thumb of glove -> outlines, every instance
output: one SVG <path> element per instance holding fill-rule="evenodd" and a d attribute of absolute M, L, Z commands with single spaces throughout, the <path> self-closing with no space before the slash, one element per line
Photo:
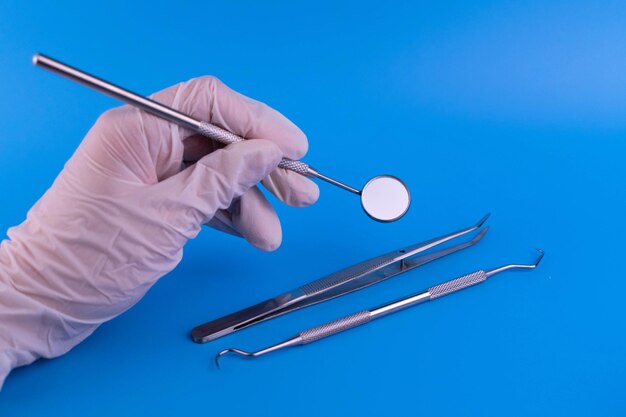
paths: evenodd
<path fill-rule="evenodd" d="M 218 210 L 228 208 L 235 199 L 266 177 L 276 168 L 282 157 L 282 153 L 276 144 L 268 140 L 256 139 L 230 145 L 207 155 L 192 166 L 175 175 L 153 186 L 151 194 L 156 196 L 155 200 L 160 202 L 159 210 L 167 223 L 188 239 L 194 238 L 200 230 L 201 225 L 209 221 Z"/>

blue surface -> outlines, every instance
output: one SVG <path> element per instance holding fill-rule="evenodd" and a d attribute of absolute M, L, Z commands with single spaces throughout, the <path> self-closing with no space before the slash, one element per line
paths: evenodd
<path fill-rule="evenodd" d="M 414 202 L 408 216 L 394 224 L 376 224 L 361 214 L 356 198 L 324 184 L 318 205 L 304 210 L 279 207 L 285 238 L 280 250 L 269 254 L 256 251 L 242 241 L 207 229 L 188 246 L 181 266 L 158 283 L 136 307 L 106 325 L 65 356 L 14 371 L 0 394 L 0 416 L 220 415 L 246 416 L 395 415 L 623 415 L 626 337 L 623 259 L 626 199 L 626 10 L 620 2 L 601 1 L 342 3 L 317 1 L 310 5 L 209 2 L 155 3 L 30 2 L 5 0 L 0 5 L 0 195 L 0 230 L 18 223 L 51 182 L 99 114 L 116 102 L 30 66 L 30 56 L 39 50 L 146 94 L 195 76 L 213 73 L 237 90 L 275 106 L 302 127 L 312 142 L 307 160 L 321 170 L 357 186 L 374 174 L 389 172 L 404 178 L 412 189 Z M 187 334 L 194 325 L 246 306 L 363 259 L 471 224 L 491 210 L 491 230 L 479 246 L 371 288 L 249 329 L 207 345 L 193 345 Z M 416 291 L 447 278 L 508 262 L 532 260 L 534 246 L 546 249 L 545 262 L 534 273 L 510 273 L 473 288 L 317 343 L 248 362 L 229 358 L 220 372 L 212 365 L 213 354 L 226 347 L 260 348 L 312 325 Z"/>

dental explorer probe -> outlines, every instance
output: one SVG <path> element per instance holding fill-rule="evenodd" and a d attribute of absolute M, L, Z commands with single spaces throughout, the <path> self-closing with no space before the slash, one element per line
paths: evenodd
<path fill-rule="evenodd" d="M 218 353 L 215 358 L 216 365 L 219 369 L 219 358 L 228 353 L 233 353 L 248 357 L 257 357 L 274 351 L 293 346 L 304 345 L 364 324 L 373 320 L 424 302 L 430 301 L 477 284 L 498 273 L 512 269 L 535 269 L 545 254 L 541 249 L 536 249 L 540 254 L 534 263 L 526 265 L 518 264 L 511 264 L 488 270 L 479 270 L 452 280 L 447 281 L 402 299 L 368 310 L 364 310 L 324 324 L 300 332 L 296 335 L 284 341 L 255 352 L 249 352 L 234 348 L 228 348 Z"/>
<path fill-rule="evenodd" d="M 210 123 L 199 120 L 153 100 L 135 93 L 42 54 L 35 54 L 32 59 L 34 65 L 40 67 L 107 95 L 173 123 L 195 131 L 201 135 L 226 145 L 242 142 L 244 138 Z M 380 175 L 373 178 L 365 184 L 362 190 L 356 189 L 323 174 L 304 162 L 283 158 L 278 166 L 311 178 L 317 178 L 360 196 L 362 208 L 372 219 L 383 222 L 391 222 L 399 219 L 407 212 L 410 205 L 410 193 L 405 183 L 395 176 L 389 175 Z"/>

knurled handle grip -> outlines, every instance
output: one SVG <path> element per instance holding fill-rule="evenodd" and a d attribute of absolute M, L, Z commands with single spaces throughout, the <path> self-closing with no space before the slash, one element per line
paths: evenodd
<path fill-rule="evenodd" d="M 309 176 L 309 165 L 303 162 L 286 158 L 283 158 L 278 166 L 285 169 L 295 172 L 304 176 Z"/>
<path fill-rule="evenodd" d="M 226 145 L 237 143 L 244 141 L 245 139 L 226 130 L 206 122 L 200 122 L 197 129 L 197 132 L 204 136 Z M 290 170 L 305 176 L 308 176 L 309 172 L 309 167 L 306 163 L 285 158 L 283 158 L 278 166 L 282 168 Z"/>
<path fill-rule="evenodd" d="M 305 344 L 313 342 L 318 340 L 341 332 L 358 326 L 366 323 L 370 321 L 370 312 L 366 310 L 344 317 L 301 332 L 298 334 L 302 339 L 302 343 Z"/>
<path fill-rule="evenodd" d="M 439 284 L 428 289 L 430 296 L 430 300 L 449 294 L 468 287 L 479 283 L 485 281 L 487 277 L 484 271 L 480 270 L 464 276 Z"/>

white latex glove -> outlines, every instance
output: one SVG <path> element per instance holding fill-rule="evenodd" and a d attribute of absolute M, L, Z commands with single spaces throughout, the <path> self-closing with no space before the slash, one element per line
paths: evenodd
<path fill-rule="evenodd" d="M 280 223 L 271 205 L 255 185 L 260 181 L 281 200 L 292 206 L 305 206 L 316 202 L 319 192 L 316 185 L 300 175 L 276 167 L 282 156 L 299 160 L 307 151 L 307 138 L 296 126 L 275 110 L 231 90 L 214 77 L 203 77 L 169 88 L 154 95 L 155 100 L 212 123 L 251 140 L 224 148 L 188 130 L 127 106 L 108 111 L 100 117 L 50 188 L 28 213 L 26 222 L 8 231 L 9 240 L 4 240 L 0 247 L 0 386 L 12 368 L 30 363 L 40 357 L 49 358 L 63 354 L 91 334 L 99 325 L 133 306 L 159 278 L 173 269 L 181 261 L 183 245 L 198 234 L 203 223 L 243 237 L 256 247 L 266 250 L 276 250 L 282 239 Z"/>

